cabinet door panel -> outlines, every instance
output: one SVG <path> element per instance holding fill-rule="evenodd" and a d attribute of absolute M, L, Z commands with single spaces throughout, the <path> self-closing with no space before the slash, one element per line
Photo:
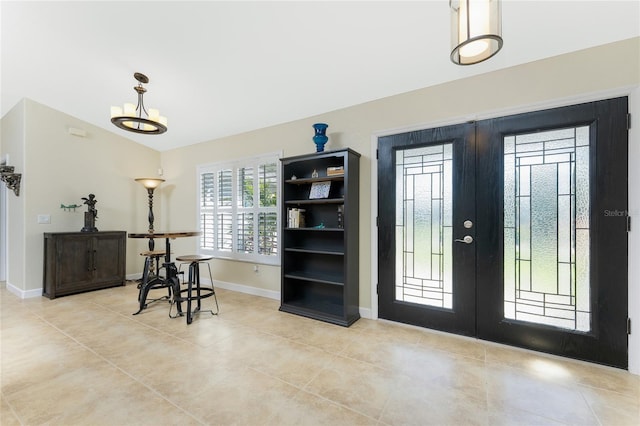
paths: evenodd
<path fill-rule="evenodd" d="M 90 281 L 91 281 L 93 272 L 91 268 L 91 242 L 85 238 L 66 237 L 60 240 L 57 256 L 58 271 L 59 277 L 64 277 L 64 279 L 60 279 L 60 288 L 72 288 L 81 286 Z"/>
<path fill-rule="evenodd" d="M 123 253 L 122 238 L 116 235 L 111 236 L 104 236 L 96 237 L 94 242 L 93 261 L 93 271 L 96 281 L 110 281 L 117 280 L 121 275 L 121 269 Z"/>

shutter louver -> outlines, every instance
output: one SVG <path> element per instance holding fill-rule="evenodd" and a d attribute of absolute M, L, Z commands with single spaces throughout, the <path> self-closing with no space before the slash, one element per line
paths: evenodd
<path fill-rule="evenodd" d="M 238 252 L 249 253 L 254 253 L 254 245 L 253 241 L 254 235 L 254 213 L 239 213 L 237 216 L 237 248 Z"/>
<path fill-rule="evenodd" d="M 214 227 L 215 223 L 214 216 L 215 198 L 214 173 L 201 173 L 200 204 L 200 227 L 202 234 L 200 242 L 201 248 L 208 249 L 212 249 L 215 247 L 214 239 L 215 231 Z"/>
<path fill-rule="evenodd" d="M 260 213 L 259 218 L 259 255 L 277 255 L 278 228 L 277 213 Z"/>

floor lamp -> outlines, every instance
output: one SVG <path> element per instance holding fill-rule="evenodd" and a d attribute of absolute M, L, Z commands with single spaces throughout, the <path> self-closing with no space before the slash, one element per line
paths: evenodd
<path fill-rule="evenodd" d="M 149 227 L 148 231 L 151 235 L 154 233 L 153 222 L 154 224 L 153 205 L 153 195 L 154 191 L 161 183 L 165 181 L 164 179 L 156 178 L 136 178 L 135 181 L 140 183 L 147 189 L 148 195 L 148 204 L 149 208 L 148 215 Z M 153 237 L 151 236 L 149 238 L 149 250 L 153 251 L 155 246 Z"/>

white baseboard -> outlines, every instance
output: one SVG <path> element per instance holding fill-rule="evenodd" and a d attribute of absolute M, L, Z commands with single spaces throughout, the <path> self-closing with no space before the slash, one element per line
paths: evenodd
<path fill-rule="evenodd" d="M 220 288 L 247 294 L 259 296 L 277 300 L 280 300 L 280 292 L 278 291 L 263 289 L 245 285 L 227 282 L 216 280 L 214 280 L 214 286 Z M 206 279 L 202 279 L 203 282 L 210 282 Z"/>
<path fill-rule="evenodd" d="M 372 310 L 369 308 L 367 308 L 359 307 L 359 312 L 361 317 L 367 319 L 376 319 L 372 317 Z"/>
<path fill-rule="evenodd" d="M 7 282 L 6 285 L 7 290 L 21 299 L 40 297 L 43 295 L 43 291 L 41 288 L 37 289 L 25 290 L 19 288 Z"/>

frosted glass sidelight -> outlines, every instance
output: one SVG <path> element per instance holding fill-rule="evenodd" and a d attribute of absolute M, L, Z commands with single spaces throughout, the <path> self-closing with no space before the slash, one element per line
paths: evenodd
<path fill-rule="evenodd" d="M 415 192 L 413 204 L 413 212 L 414 212 L 412 224 L 408 224 L 409 228 L 413 228 L 414 240 L 413 252 L 415 257 L 422 260 L 414 265 L 414 276 L 424 279 L 429 279 L 432 274 L 432 267 L 430 259 L 432 248 L 432 226 L 434 215 L 432 208 L 432 173 L 413 175 L 415 186 Z"/>
<path fill-rule="evenodd" d="M 396 284 L 396 300 L 449 309 L 453 309 L 452 281 L 453 271 L 452 248 L 453 186 L 452 143 L 425 146 L 396 152 Z"/>
<path fill-rule="evenodd" d="M 555 293 L 557 286 L 557 258 L 558 254 L 557 233 L 558 220 L 557 215 L 558 210 L 557 201 L 557 169 L 556 164 L 546 164 L 539 166 L 532 167 L 531 209 L 529 213 L 531 217 L 531 234 L 532 290 L 542 293 Z"/>
<path fill-rule="evenodd" d="M 590 221 L 589 186 L 589 127 L 553 130 L 522 135 L 509 135 L 504 138 L 504 314 L 506 319 L 531 322 L 583 332 L 591 330 L 589 271 L 589 225 Z"/>

